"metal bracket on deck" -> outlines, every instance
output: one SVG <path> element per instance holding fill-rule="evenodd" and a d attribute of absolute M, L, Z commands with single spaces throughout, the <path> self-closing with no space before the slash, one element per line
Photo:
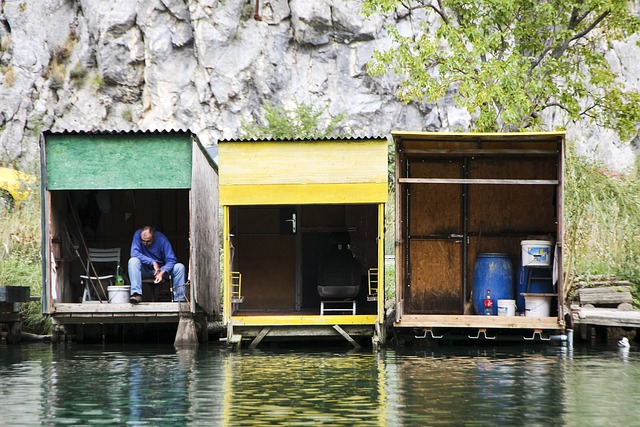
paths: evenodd
<path fill-rule="evenodd" d="M 532 337 L 528 338 L 530 337 L 523 336 L 523 339 L 526 340 L 535 340 L 537 334 L 541 341 L 548 341 L 552 339 L 549 337 L 543 337 L 542 332 L 543 331 L 539 329 L 535 329 L 537 330 L 534 330 Z"/>
<path fill-rule="evenodd" d="M 482 336 L 483 338 L 488 340 L 492 340 L 496 339 L 496 336 L 489 336 L 488 337 L 486 328 L 479 328 L 478 331 L 477 335 L 475 336 L 468 335 L 468 338 L 471 339 L 478 339 Z"/>
<path fill-rule="evenodd" d="M 423 334 L 422 336 L 418 335 L 414 335 L 416 339 L 422 339 L 427 338 L 427 335 L 429 335 L 429 338 L 434 339 L 440 339 L 444 337 L 444 333 L 443 335 L 436 335 L 434 334 L 432 329 L 430 328 L 423 328 Z"/>

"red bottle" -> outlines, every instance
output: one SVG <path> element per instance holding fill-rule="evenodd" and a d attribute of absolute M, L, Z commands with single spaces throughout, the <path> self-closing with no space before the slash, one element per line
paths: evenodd
<path fill-rule="evenodd" d="M 487 292 L 484 301 L 484 314 L 487 315 L 493 315 L 493 298 L 492 300 L 490 289 L 487 289 Z"/>

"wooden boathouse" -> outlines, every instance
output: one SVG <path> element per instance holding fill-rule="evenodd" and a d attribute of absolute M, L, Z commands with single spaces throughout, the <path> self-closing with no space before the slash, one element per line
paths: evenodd
<path fill-rule="evenodd" d="M 80 131 L 46 132 L 41 138 L 43 289 L 43 313 L 51 316 L 57 334 L 72 334 L 78 341 L 111 335 L 145 334 L 144 329 L 157 329 L 160 323 L 176 329 L 181 313 L 188 313 L 204 323 L 205 316 L 220 316 L 217 167 L 197 137 L 189 131 L 111 131 L 89 132 Z M 143 225 L 152 225 L 169 238 L 179 262 L 185 265 L 190 285 L 185 288 L 188 301 L 184 303 L 173 302 L 169 282 L 158 285 L 143 283 L 143 302 L 134 306 L 128 302 L 128 289 L 113 286 L 112 278 L 89 282 L 81 276 L 114 276 L 118 265 L 101 264 L 100 250 L 118 250 L 117 260 L 127 287 L 127 268 L 133 233 Z M 125 328 L 125 324 L 143 324 L 132 328 Z M 206 323 L 202 335 L 206 339 Z"/>
<path fill-rule="evenodd" d="M 255 348 L 262 340 L 295 339 L 346 339 L 356 347 L 361 339 L 373 339 L 374 345 L 384 343 L 384 208 L 388 197 L 387 184 L 387 139 L 378 137 L 307 140 L 219 140 L 219 188 L 223 217 L 223 319 L 229 342 L 239 345 L 244 342 Z"/>
<path fill-rule="evenodd" d="M 451 133 L 398 131 L 392 133 L 395 144 L 396 183 L 396 316 L 394 325 L 399 331 L 430 339 L 505 339 L 544 340 L 563 335 L 565 329 L 562 271 L 563 236 L 563 189 L 564 133 Z M 496 313 L 497 298 L 492 296 L 494 315 L 484 315 L 482 307 L 486 293 L 491 287 L 505 293 L 504 301 L 524 300 L 510 313 Z M 547 264 L 536 268 L 526 266 L 523 259 L 524 242 L 549 242 L 545 254 Z M 497 285 L 491 275 L 494 259 L 503 262 L 504 282 Z M 548 311 L 532 311 L 533 301 L 548 304 Z M 488 268 L 478 268 L 489 261 Z"/>

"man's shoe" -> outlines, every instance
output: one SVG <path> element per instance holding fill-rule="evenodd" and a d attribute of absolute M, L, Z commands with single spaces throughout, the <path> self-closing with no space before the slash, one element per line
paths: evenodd
<path fill-rule="evenodd" d="M 130 300 L 129 300 L 131 304 L 137 304 L 141 302 L 142 300 L 142 296 L 138 294 L 133 294 L 130 298 Z"/>

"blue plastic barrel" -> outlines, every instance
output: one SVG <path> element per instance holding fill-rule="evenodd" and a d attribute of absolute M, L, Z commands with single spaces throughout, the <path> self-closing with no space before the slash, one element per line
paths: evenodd
<path fill-rule="evenodd" d="M 508 253 L 478 253 L 474 267 L 473 286 L 473 307 L 476 314 L 484 314 L 484 299 L 489 288 L 493 302 L 493 315 L 497 315 L 497 301 L 500 299 L 514 299 L 513 271 L 511 259 Z"/>
<path fill-rule="evenodd" d="M 517 312 L 524 312 L 525 308 L 525 298 L 520 294 L 526 292 L 527 279 L 531 276 L 529 293 L 553 293 L 554 291 L 553 283 L 549 278 L 551 275 L 551 269 L 543 268 L 522 267 L 522 261 L 519 261 L 516 273 L 516 284 L 517 282 L 516 298 Z"/>

